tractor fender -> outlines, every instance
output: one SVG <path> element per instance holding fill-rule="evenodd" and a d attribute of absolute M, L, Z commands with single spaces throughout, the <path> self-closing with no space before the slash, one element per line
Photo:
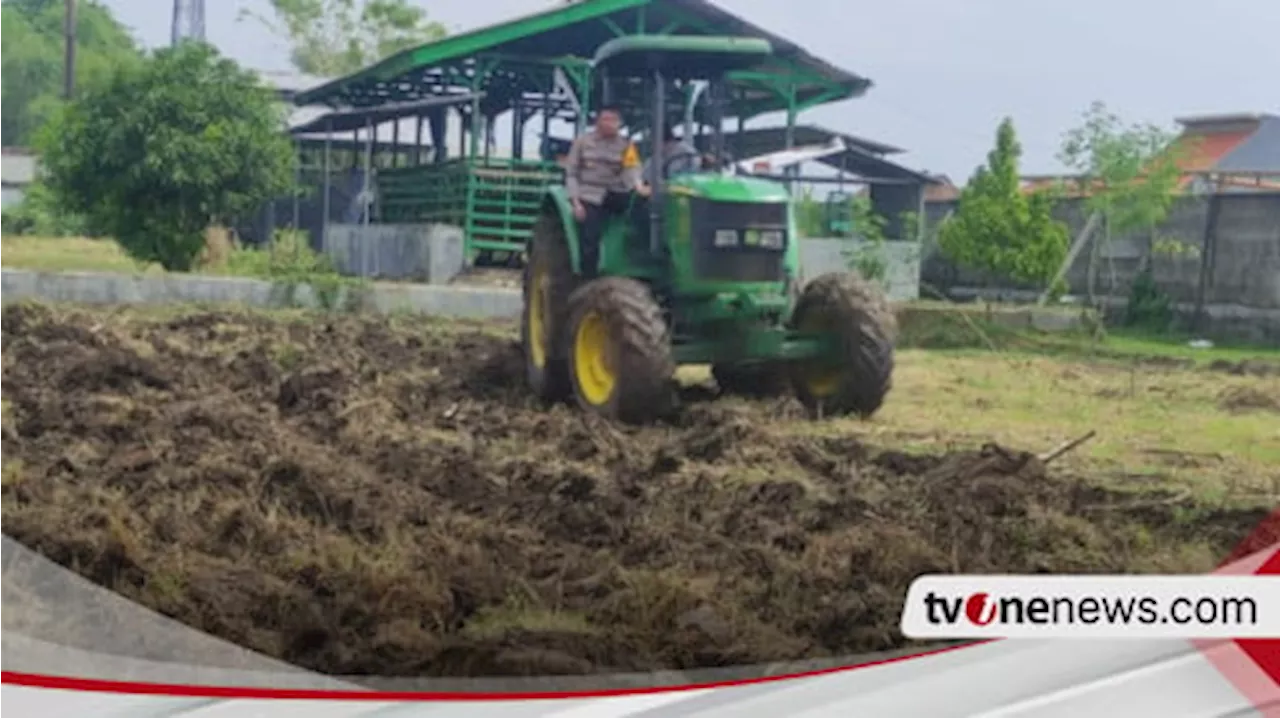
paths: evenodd
<path fill-rule="evenodd" d="M 544 214 L 556 215 L 562 223 L 565 242 L 569 252 L 571 265 L 575 274 L 579 274 L 581 270 L 581 251 L 579 241 L 579 225 L 573 215 L 572 208 L 566 189 L 562 186 L 553 186 L 548 188 L 543 200 L 540 211 Z"/>

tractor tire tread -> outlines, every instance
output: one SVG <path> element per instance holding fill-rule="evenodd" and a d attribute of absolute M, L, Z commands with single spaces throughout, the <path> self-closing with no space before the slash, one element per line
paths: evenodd
<path fill-rule="evenodd" d="M 623 277 L 604 277 L 592 281 L 578 288 L 569 300 L 571 318 L 569 326 L 576 326 L 579 316 L 593 310 L 602 315 L 616 333 L 618 386 L 609 413 L 625 423 L 643 423 L 664 416 L 674 408 L 674 378 L 676 366 L 672 356 L 670 332 L 661 308 L 646 285 L 634 279 Z"/>
<path fill-rule="evenodd" d="M 522 344 L 527 345 L 529 341 L 528 311 L 533 270 L 540 263 L 545 263 L 549 273 L 548 307 L 546 316 L 548 341 L 545 367 L 540 370 L 534 366 L 526 348 L 527 378 L 535 393 L 545 401 L 557 401 L 567 398 L 571 392 L 569 370 L 565 353 L 565 329 L 568 319 L 569 298 L 577 284 L 563 227 L 558 216 L 552 213 L 543 213 L 535 223 L 522 276 L 522 290 L 525 309 L 522 316 L 521 329 Z"/>
<path fill-rule="evenodd" d="M 843 381 L 839 392 L 821 401 L 824 412 L 836 415 L 853 413 L 865 418 L 878 411 L 891 388 L 895 361 L 894 348 L 898 333 L 898 323 L 888 299 L 880 289 L 855 272 L 837 272 L 819 276 L 805 286 L 793 316 L 793 322 L 813 311 L 827 312 L 838 321 L 842 357 L 851 379 Z M 812 410 L 819 402 L 809 394 L 802 381 L 795 381 L 795 388 L 802 402 Z"/>

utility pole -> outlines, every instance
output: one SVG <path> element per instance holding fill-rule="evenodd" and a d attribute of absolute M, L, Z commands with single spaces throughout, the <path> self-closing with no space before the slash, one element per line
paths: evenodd
<path fill-rule="evenodd" d="M 66 100 L 71 100 L 74 94 L 75 80 L 76 45 L 76 0 L 65 0 L 64 21 L 64 95 Z"/>
<path fill-rule="evenodd" d="M 171 45 L 176 46 L 183 40 L 190 39 L 203 42 L 205 38 L 205 16 L 203 0 L 174 0 L 173 7 L 171 35 Z"/>

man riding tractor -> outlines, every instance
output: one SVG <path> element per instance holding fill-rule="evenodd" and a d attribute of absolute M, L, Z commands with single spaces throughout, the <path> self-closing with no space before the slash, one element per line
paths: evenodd
<path fill-rule="evenodd" d="M 788 383 L 813 416 L 870 415 L 879 408 L 891 386 L 896 326 L 884 293 L 854 273 L 840 272 L 817 277 L 800 290 L 799 247 L 792 196 L 783 183 L 710 169 L 672 172 L 663 142 L 651 142 L 652 183 L 637 180 L 638 153 L 629 141 L 610 141 L 610 154 L 597 161 L 616 163 L 619 177 L 602 194 L 615 190 L 611 211 L 601 213 L 598 253 L 591 245 L 595 229 L 583 221 L 592 216 L 580 181 L 589 168 L 574 176 L 573 162 L 595 162 L 585 150 L 567 167 L 570 187 L 550 187 L 532 235 L 525 271 L 522 333 L 527 379 L 536 394 L 549 401 L 573 396 L 582 409 L 627 422 L 645 422 L 661 417 L 675 406 L 675 369 L 678 364 L 710 364 L 723 391 L 746 391 Z M 707 82 L 704 122 L 713 129 L 711 157 L 724 158 L 723 111 L 730 72 L 759 66 L 773 51 L 766 40 L 730 37 L 638 36 L 614 39 L 598 50 L 593 67 L 608 96 L 615 80 L 629 91 L 642 84 L 647 103 L 647 138 L 667 137 L 668 97 L 697 82 Z M 647 195 L 648 221 L 643 231 L 626 214 L 636 195 Z"/>

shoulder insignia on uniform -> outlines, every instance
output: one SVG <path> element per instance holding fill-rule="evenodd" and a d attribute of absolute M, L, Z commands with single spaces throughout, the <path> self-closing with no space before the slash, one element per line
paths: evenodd
<path fill-rule="evenodd" d="M 622 165 L 624 169 L 631 169 L 639 166 L 641 162 L 638 150 L 635 143 L 629 143 L 623 154 L 622 161 Z"/>

